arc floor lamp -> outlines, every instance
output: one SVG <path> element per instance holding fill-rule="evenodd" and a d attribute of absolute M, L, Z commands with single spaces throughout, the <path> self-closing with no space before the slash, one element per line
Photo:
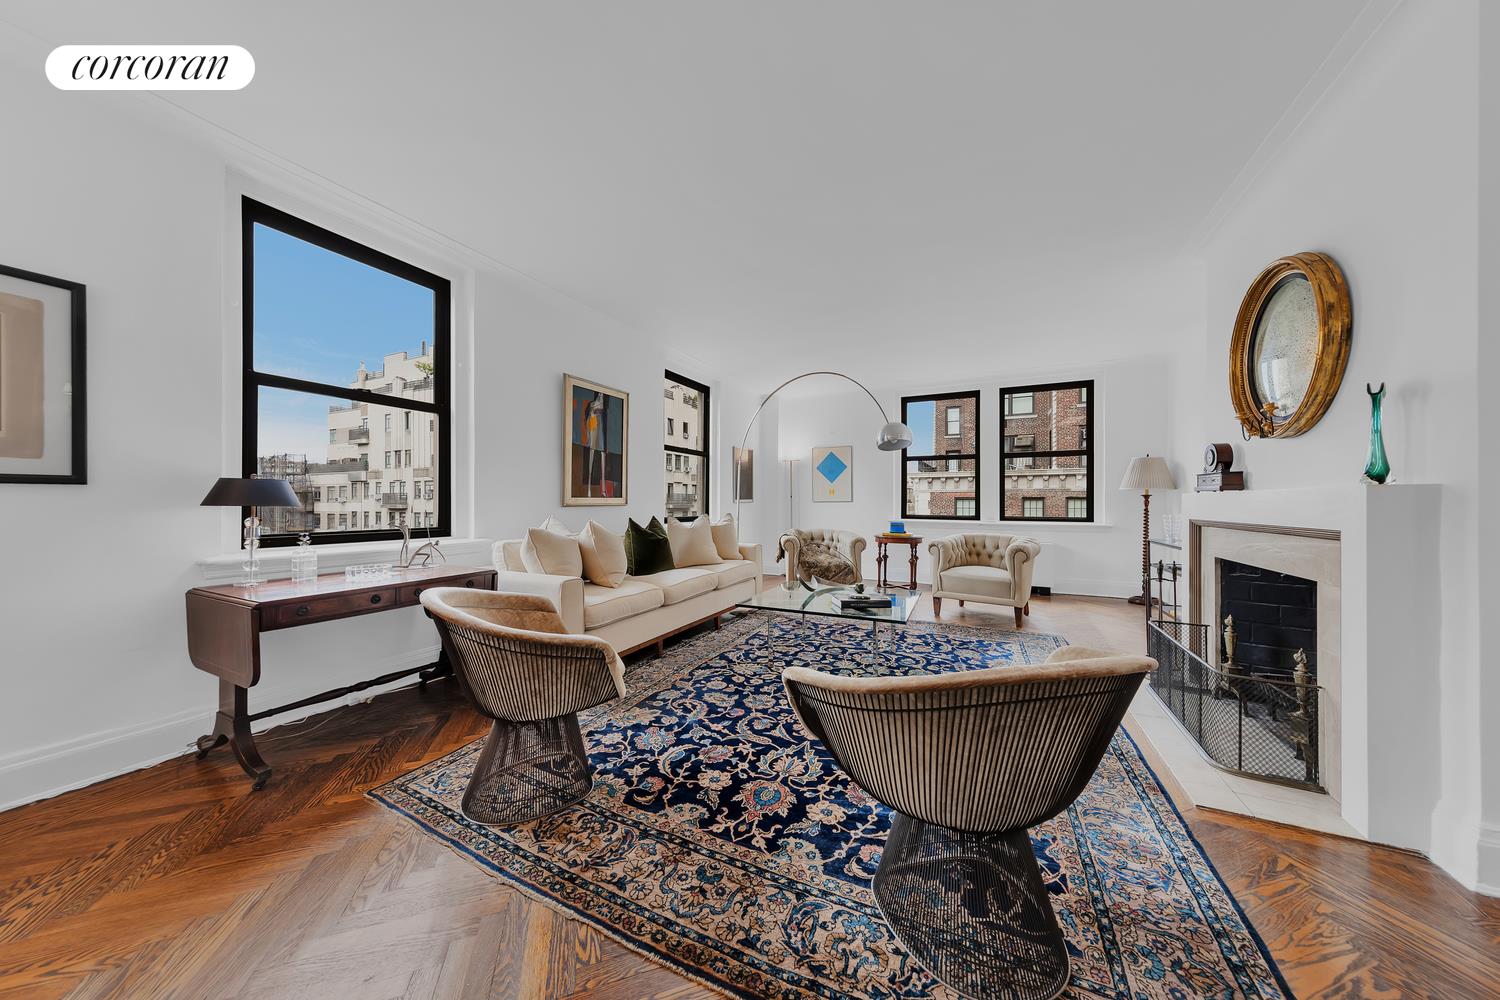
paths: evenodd
<path fill-rule="evenodd" d="M 912 432 L 907 425 L 899 421 L 892 421 L 879 401 L 865 385 L 847 374 L 834 371 L 814 371 L 798 375 L 783 382 L 770 392 L 761 402 L 748 422 L 739 447 L 740 455 L 744 454 L 749 435 L 757 419 L 764 408 L 781 390 L 794 383 L 813 376 L 830 376 L 840 378 L 852 383 L 867 394 L 879 411 L 883 422 L 876 440 L 876 447 L 882 451 L 901 451 L 912 444 Z M 735 495 L 736 503 L 736 521 L 740 523 L 740 501 L 741 491 L 736 483 Z"/>

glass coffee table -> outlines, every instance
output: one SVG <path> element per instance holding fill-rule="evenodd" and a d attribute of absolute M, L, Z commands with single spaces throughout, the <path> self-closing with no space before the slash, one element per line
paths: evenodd
<path fill-rule="evenodd" d="M 881 628 L 905 625 L 914 613 L 920 594 L 899 588 L 893 592 L 866 589 L 865 594 L 878 594 L 892 597 L 891 607 L 871 609 L 846 609 L 835 605 L 834 597 L 852 595 L 851 587 L 826 587 L 809 590 L 799 585 L 794 591 L 781 586 L 771 587 L 736 604 L 740 608 L 777 612 L 802 617 L 821 617 L 871 622 L 872 638 L 877 648 L 884 651 Z M 768 632 L 771 620 L 768 615 L 766 628 Z"/>

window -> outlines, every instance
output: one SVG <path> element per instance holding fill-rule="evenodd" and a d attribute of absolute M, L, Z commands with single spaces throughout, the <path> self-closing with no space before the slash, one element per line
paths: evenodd
<path fill-rule="evenodd" d="M 1093 521 L 1092 381 L 1077 381 L 1041 385 L 1001 388 L 1005 424 L 1002 432 L 1000 516 L 1002 520 Z"/>
<path fill-rule="evenodd" d="M 666 370 L 664 394 L 667 434 L 664 444 L 667 454 L 666 512 L 668 516 L 689 519 L 708 514 L 709 430 L 709 391 L 707 386 Z"/>
<path fill-rule="evenodd" d="M 980 494 L 979 395 L 978 390 L 903 397 L 901 418 L 913 431 L 913 443 L 902 455 L 902 513 L 904 518 L 942 518 L 977 520 Z"/>
<path fill-rule="evenodd" d="M 388 473 L 370 491 L 372 468 L 432 467 L 437 478 L 435 534 L 444 534 L 449 524 L 449 358 L 451 294 L 448 280 L 248 198 L 242 200 L 243 332 L 242 474 L 286 479 L 303 502 L 302 508 L 262 510 L 264 545 L 293 545 L 299 532 L 315 530 L 314 542 L 379 540 L 398 537 L 376 509 L 372 529 L 368 511 L 321 516 L 311 508 L 318 497 L 345 502 L 396 491 L 406 481 Z M 428 434 L 402 440 L 402 451 L 386 450 L 396 417 L 408 432 L 428 414 Z"/>

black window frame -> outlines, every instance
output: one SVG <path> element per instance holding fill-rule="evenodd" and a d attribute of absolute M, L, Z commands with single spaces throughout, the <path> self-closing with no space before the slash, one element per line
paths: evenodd
<path fill-rule="evenodd" d="M 694 390 L 699 394 L 701 420 L 700 439 L 703 446 L 701 450 L 677 446 L 671 443 L 676 438 L 671 435 L 664 435 L 664 452 L 695 456 L 702 458 L 701 490 L 703 515 L 677 519 L 686 522 L 695 521 L 698 516 L 710 516 L 710 485 L 712 465 L 710 461 L 711 393 L 707 385 L 667 369 L 664 373 L 664 379 Z"/>
<path fill-rule="evenodd" d="M 938 435 L 938 419 L 946 415 L 940 406 L 946 401 L 974 400 L 974 451 L 936 454 L 911 454 L 909 448 L 901 450 L 901 504 L 903 520 L 932 520 L 979 521 L 982 515 L 982 429 L 981 390 L 970 390 L 907 396 L 901 397 L 901 421 L 909 426 L 909 406 L 914 403 L 933 402 L 934 406 L 933 424 L 935 440 Z M 908 475 L 911 462 L 918 461 L 942 462 L 945 470 L 949 461 L 961 462 L 972 459 L 973 465 L 975 514 L 971 515 L 945 514 L 912 514 L 909 509 Z"/>
<path fill-rule="evenodd" d="M 1096 466 L 1094 458 L 1094 379 L 1077 379 L 1059 382 L 1000 387 L 1000 412 L 1001 416 L 999 482 L 1000 497 L 999 520 L 1005 522 L 1058 523 L 1082 524 L 1095 522 L 1095 480 Z M 1028 517 L 1023 514 L 1006 515 L 1006 463 L 1008 459 L 1025 457 L 1032 460 L 1084 456 L 1086 469 L 1085 492 L 1087 517 L 1081 519 L 1066 517 Z M 1083 390 L 1083 405 L 1085 409 L 1085 448 L 1034 450 L 1035 436 L 1033 434 L 1033 451 L 1008 451 L 1005 442 L 1016 435 L 1007 434 L 1006 397 L 1018 393 L 1032 393 L 1032 412 L 1014 415 L 1022 419 L 1037 417 L 1035 402 L 1039 394 L 1075 388 Z"/>
<path fill-rule="evenodd" d="M 258 404 L 260 388 L 273 388 L 376 405 L 391 409 L 420 411 L 434 416 L 444 429 L 436 433 L 437 524 L 421 533 L 425 536 L 452 537 L 451 442 L 453 427 L 451 416 L 451 375 L 452 293 L 450 280 L 249 197 L 241 197 L 242 308 L 242 474 L 249 478 L 258 470 Z M 433 402 L 429 402 L 257 371 L 254 366 L 254 226 L 265 226 L 433 291 Z M 312 544 L 344 544 L 401 539 L 399 527 L 309 533 Z M 296 532 L 264 536 L 260 544 L 264 547 L 290 546 L 298 541 Z"/>

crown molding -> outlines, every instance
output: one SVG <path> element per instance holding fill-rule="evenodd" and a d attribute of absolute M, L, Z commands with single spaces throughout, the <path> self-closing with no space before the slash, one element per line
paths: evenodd
<path fill-rule="evenodd" d="M 1322 62 L 1275 123 L 1225 190 L 1191 233 L 1186 246 L 1199 251 L 1211 239 L 1261 175 L 1291 141 L 1372 39 L 1373 39 L 1405 0 L 1369 0 Z"/>

